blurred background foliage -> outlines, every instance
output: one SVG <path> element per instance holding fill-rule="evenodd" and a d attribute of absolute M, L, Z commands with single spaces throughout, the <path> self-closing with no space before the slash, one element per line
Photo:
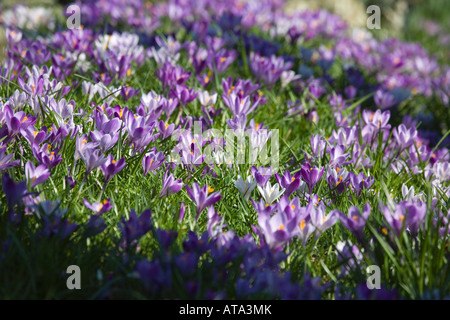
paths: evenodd
<path fill-rule="evenodd" d="M 365 28 L 368 15 L 365 10 L 371 5 L 376 5 L 380 7 L 382 16 L 381 25 L 381 30 L 372 30 L 376 38 L 397 37 L 406 41 L 419 42 L 442 62 L 446 63 L 450 57 L 450 37 L 447 32 L 450 28 L 450 6 L 448 0 L 338 0 L 286 0 L 286 11 L 302 9 L 326 9 L 343 17 L 351 27 Z M 73 0 L 0 0 L 0 10 L 5 10 L 19 3 L 23 3 L 30 6 L 43 6 L 54 7 L 56 11 L 62 12 L 62 7 L 74 2 Z M 0 32 L 0 46 L 5 45 L 4 32 Z M 431 30 L 435 31 L 436 27 L 448 34 L 428 32 Z M 154 0 L 152 2 L 160 2 Z"/>

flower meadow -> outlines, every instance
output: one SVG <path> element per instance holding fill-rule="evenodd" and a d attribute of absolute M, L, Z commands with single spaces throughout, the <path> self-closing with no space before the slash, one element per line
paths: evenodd
<path fill-rule="evenodd" d="M 283 1 L 173 0 L 165 2 L 104 0 L 78 2 L 82 26 L 69 30 L 64 19 L 45 8 L 31 8 L 21 5 L 2 10 L 1 19 L 7 43 L 0 69 L 0 297 L 7 299 L 353 299 L 450 299 L 449 247 L 450 179 L 449 131 L 450 127 L 450 68 L 417 43 L 391 38 L 380 39 L 367 29 L 351 29 L 342 18 L 325 10 L 285 11 Z M 68 290 L 66 269 L 73 264 L 81 269 L 81 290 Z M 369 266 L 376 267 L 379 285 L 369 286 Z"/>

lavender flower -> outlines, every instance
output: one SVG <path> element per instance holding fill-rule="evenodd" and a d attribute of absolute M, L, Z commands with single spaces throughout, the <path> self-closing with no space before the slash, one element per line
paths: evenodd
<path fill-rule="evenodd" d="M 413 127 L 409 128 L 408 130 L 404 124 L 400 124 L 399 128 L 394 128 L 393 133 L 393 135 L 397 144 L 402 150 L 407 148 L 413 144 L 413 142 L 417 135 L 417 130 Z"/>
<path fill-rule="evenodd" d="M 269 180 L 272 174 L 272 170 L 271 167 L 266 168 L 262 166 L 258 169 L 254 166 L 252 166 L 251 171 L 252 174 L 259 186 L 263 187 L 264 188 Z"/>
<path fill-rule="evenodd" d="M 31 188 L 34 188 L 36 185 L 44 183 L 49 177 L 50 173 L 45 165 L 40 165 L 36 168 L 33 163 L 29 161 L 29 162 L 26 163 L 25 168 L 25 173 L 27 181 Z"/>
<path fill-rule="evenodd" d="M 106 159 L 106 161 L 100 166 L 100 170 L 101 170 L 104 176 L 105 180 L 105 184 L 110 180 L 119 172 L 125 167 L 125 158 L 121 158 L 120 160 L 116 161 L 114 159 L 112 155 L 110 153 Z"/>
<path fill-rule="evenodd" d="M 185 186 L 188 194 L 195 204 L 197 208 L 196 220 L 201 212 L 206 208 L 210 206 L 219 201 L 222 197 L 219 191 L 215 192 L 214 193 L 214 189 L 207 185 L 201 188 L 194 181 L 192 189 L 187 185 Z"/>
<path fill-rule="evenodd" d="M 319 172 L 319 169 L 315 167 L 311 167 L 309 163 L 306 163 L 306 164 L 302 166 L 302 168 L 300 172 L 303 180 L 305 181 L 308 186 L 310 192 L 311 194 L 314 187 L 321 178 L 324 172 L 324 168 L 322 168 Z"/>
<path fill-rule="evenodd" d="M 371 209 L 369 204 L 366 204 L 363 208 L 362 216 L 359 210 L 356 206 L 349 207 L 348 216 L 341 212 L 337 211 L 340 220 L 345 227 L 354 234 L 358 241 L 363 241 L 363 230 L 370 214 Z"/>
<path fill-rule="evenodd" d="M 94 212 L 95 215 L 99 216 L 108 211 L 112 209 L 113 205 L 111 205 L 110 200 L 109 198 L 101 202 L 95 202 L 91 204 L 85 199 L 83 199 L 83 202 L 85 206 L 89 209 Z"/>
<path fill-rule="evenodd" d="M 154 174 L 156 174 L 155 170 L 159 168 L 161 166 L 165 159 L 163 152 L 157 152 L 156 146 L 152 151 L 146 154 L 142 160 L 142 163 L 144 172 L 144 176 L 151 172 Z"/>
<path fill-rule="evenodd" d="M 138 218 L 135 211 L 136 210 L 132 209 L 129 215 L 129 220 L 125 221 L 124 217 L 122 217 L 121 221 L 118 225 L 122 233 L 123 239 L 121 243 L 121 247 L 127 248 L 134 243 L 141 237 L 151 230 L 152 224 L 151 209 L 144 210 Z"/>
<path fill-rule="evenodd" d="M 11 161 L 14 155 L 12 154 L 7 154 L 6 156 L 6 151 L 7 147 L 5 146 L 0 146 L 0 173 L 12 167 L 16 166 L 20 164 L 20 160 L 17 160 Z"/>
<path fill-rule="evenodd" d="M 162 189 L 160 193 L 160 198 L 176 193 L 182 188 L 183 184 L 181 179 L 177 180 L 176 181 L 173 174 L 168 175 L 168 171 L 166 171 L 163 178 L 163 182 Z"/>

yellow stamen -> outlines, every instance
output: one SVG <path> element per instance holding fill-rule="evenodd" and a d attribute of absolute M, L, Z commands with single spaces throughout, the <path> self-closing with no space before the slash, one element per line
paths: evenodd
<path fill-rule="evenodd" d="M 210 193 L 214 191 L 214 189 L 210 186 L 208 186 L 208 193 Z"/>
<path fill-rule="evenodd" d="M 386 228 L 382 228 L 382 232 L 386 235 L 388 234 L 388 230 Z"/>
<path fill-rule="evenodd" d="M 295 205 L 291 205 L 292 210 L 296 209 L 295 208 Z"/>
<path fill-rule="evenodd" d="M 283 230 L 284 229 L 284 225 L 282 223 L 281 225 L 280 223 L 279 230 Z"/>
<path fill-rule="evenodd" d="M 306 224 L 305 221 L 306 220 L 302 220 L 300 223 L 300 227 L 302 232 L 303 230 L 304 229 Z"/>

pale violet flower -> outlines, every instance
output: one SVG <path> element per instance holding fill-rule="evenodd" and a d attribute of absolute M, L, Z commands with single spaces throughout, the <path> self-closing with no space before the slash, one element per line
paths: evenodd
<path fill-rule="evenodd" d="M 283 188 L 282 187 L 280 191 L 280 187 L 278 183 L 272 186 L 270 182 L 267 182 L 266 186 L 263 189 L 262 187 L 258 185 L 258 189 L 264 199 L 266 204 L 270 205 L 278 198 L 284 193 L 285 189 Z"/>
<path fill-rule="evenodd" d="M 198 94 L 198 98 L 202 105 L 204 106 L 208 106 L 213 105 L 216 103 L 217 99 L 217 93 L 211 94 L 210 95 L 208 91 L 200 91 Z"/>
<path fill-rule="evenodd" d="M 414 198 L 415 194 L 415 191 L 414 186 L 411 186 L 409 189 L 404 183 L 402 186 L 401 192 L 402 190 L 402 195 L 404 199 L 410 201 Z"/>
<path fill-rule="evenodd" d="M 251 175 L 247 177 L 245 181 L 243 179 L 240 175 L 238 175 L 238 179 L 235 181 L 235 185 L 240 192 L 243 197 L 244 197 L 245 201 L 248 201 L 250 196 L 252 192 L 256 186 L 256 183 Z"/>

